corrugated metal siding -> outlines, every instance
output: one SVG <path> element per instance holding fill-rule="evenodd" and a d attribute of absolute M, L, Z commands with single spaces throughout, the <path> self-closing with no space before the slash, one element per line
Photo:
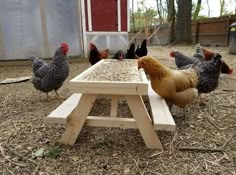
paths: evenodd
<path fill-rule="evenodd" d="M 42 2 L 42 0 L 24 0 L 25 1 L 17 0 L 9 0 L 7 1 L 0 1 L 0 48 L 0 60 L 15 60 L 26 59 L 30 56 L 35 55 L 39 57 L 51 57 L 54 55 L 55 49 L 59 47 L 61 42 L 66 42 L 70 45 L 69 55 L 78 55 L 82 54 L 82 47 L 80 41 L 82 35 L 82 31 L 80 31 L 78 21 L 79 16 L 77 15 L 77 0 L 64 1 L 58 0 L 49 0 L 51 1 L 44 0 L 45 4 L 45 8 L 46 24 L 48 39 L 49 47 L 49 53 L 45 52 L 44 44 L 43 39 L 43 34 L 41 22 L 40 11 L 40 1 Z"/>

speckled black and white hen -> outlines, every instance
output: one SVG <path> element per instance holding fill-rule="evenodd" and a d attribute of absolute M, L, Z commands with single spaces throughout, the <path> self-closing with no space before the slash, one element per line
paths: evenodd
<path fill-rule="evenodd" d="M 203 62 L 202 65 L 197 68 L 194 68 L 197 70 L 198 74 L 198 83 L 197 88 L 199 93 L 208 93 L 216 89 L 218 85 L 219 81 L 219 78 L 221 70 L 221 66 L 222 62 L 221 60 L 222 56 L 220 54 L 216 53 L 213 57 L 212 60 L 206 61 Z"/>
<path fill-rule="evenodd" d="M 197 73 L 198 77 L 198 82 L 197 87 L 199 95 L 203 93 L 208 93 L 214 90 L 218 87 L 219 82 L 219 78 L 221 70 L 222 60 L 221 61 L 222 56 L 220 54 L 216 53 L 211 60 L 207 61 L 204 61 L 199 64 L 193 65 L 195 64 L 190 64 L 183 67 L 180 68 L 182 69 L 194 68 Z"/>
<path fill-rule="evenodd" d="M 57 91 L 62 86 L 64 81 L 65 81 L 69 74 L 69 67 L 67 53 L 69 49 L 69 47 L 66 43 L 62 43 L 61 46 L 56 51 L 53 57 L 52 62 L 48 64 L 44 61 L 43 60 L 36 57 L 31 57 L 32 61 L 32 68 L 34 76 L 33 77 L 32 81 L 33 85 L 36 89 L 45 93 L 47 93 L 47 100 L 48 98 L 48 92 L 49 92 L 53 90 L 55 91 L 58 97 L 60 97 Z"/>

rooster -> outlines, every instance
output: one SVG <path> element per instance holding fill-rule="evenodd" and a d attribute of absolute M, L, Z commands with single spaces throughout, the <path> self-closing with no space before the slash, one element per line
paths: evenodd
<path fill-rule="evenodd" d="M 147 50 L 147 39 L 144 39 L 142 42 L 140 49 L 138 44 L 138 46 L 135 52 L 135 54 L 139 57 L 146 56 L 148 51 Z"/>
<path fill-rule="evenodd" d="M 69 74 L 69 67 L 67 54 L 69 49 L 69 47 L 66 43 L 62 43 L 61 45 L 56 51 L 53 57 L 52 62 L 48 64 L 44 61 L 43 60 L 36 57 L 35 56 L 31 57 L 32 63 L 32 70 L 34 75 L 32 79 L 33 86 L 38 90 L 47 93 L 47 101 L 48 99 L 48 92 L 54 90 L 57 96 L 57 97 L 61 98 L 57 92 L 58 89 L 62 86 L 64 81 L 65 81 Z"/>
<path fill-rule="evenodd" d="M 197 73 L 194 69 L 180 70 L 173 70 L 159 62 L 158 60 L 150 56 L 145 56 L 138 59 L 138 69 L 143 68 L 146 73 L 150 76 L 151 84 L 152 87 L 155 92 L 163 98 L 165 99 L 168 105 L 172 105 L 173 104 L 180 107 L 184 107 L 194 101 L 198 95 L 198 91 L 196 88 L 198 81 Z"/>
<path fill-rule="evenodd" d="M 109 49 L 106 49 L 99 52 L 99 51 L 96 46 L 92 43 L 90 43 L 90 48 L 89 61 L 91 64 L 92 65 L 96 64 L 96 63 L 102 59 L 106 59 L 108 56 Z"/>

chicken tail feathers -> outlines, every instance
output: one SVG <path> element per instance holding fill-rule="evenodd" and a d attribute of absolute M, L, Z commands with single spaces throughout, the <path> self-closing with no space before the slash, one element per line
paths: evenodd
<path fill-rule="evenodd" d="M 203 50 L 200 44 L 197 44 L 195 48 L 195 52 L 193 56 L 194 57 L 198 58 L 200 61 L 204 61 L 205 60 L 205 56 L 204 55 Z"/>
<path fill-rule="evenodd" d="M 31 56 L 30 59 L 30 60 L 35 61 L 33 60 L 39 59 L 35 56 Z"/>

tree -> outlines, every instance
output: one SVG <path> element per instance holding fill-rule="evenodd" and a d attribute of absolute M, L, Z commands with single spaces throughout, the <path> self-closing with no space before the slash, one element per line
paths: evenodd
<path fill-rule="evenodd" d="M 160 21 L 163 21 L 162 13 L 161 6 L 161 5 L 159 1 L 160 0 L 156 0 L 157 7 L 157 11 L 159 16 Z"/>
<path fill-rule="evenodd" d="M 175 4 L 174 0 L 167 0 L 168 11 L 168 15 L 169 29 L 170 39 L 170 43 L 174 42 L 175 38 L 175 18 L 176 20 L 175 15 Z"/>
<path fill-rule="evenodd" d="M 203 1 L 199 0 L 198 0 L 196 6 L 193 16 L 193 20 L 197 20 L 201 7 L 201 2 Z"/>
<path fill-rule="evenodd" d="M 208 17 L 210 17 L 210 11 L 209 0 L 206 0 L 208 8 Z"/>
<path fill-rule="evenodd" d="M 186 1 L 182 0 L 178 0 L 178 4 L 177 21 L 176 27 L 175 42 L 178 43 L 188 43 L 188 44 L 192 43 L 192 39 L 191 24 L 191 18 L 192 4 L 192 0 L 188 0 Z"/>
<path fill-rule="evenodd" d="M 223 16 L 224 8 L 225 4 L 225 0 L 220 0 L 220 16 Z"/>

